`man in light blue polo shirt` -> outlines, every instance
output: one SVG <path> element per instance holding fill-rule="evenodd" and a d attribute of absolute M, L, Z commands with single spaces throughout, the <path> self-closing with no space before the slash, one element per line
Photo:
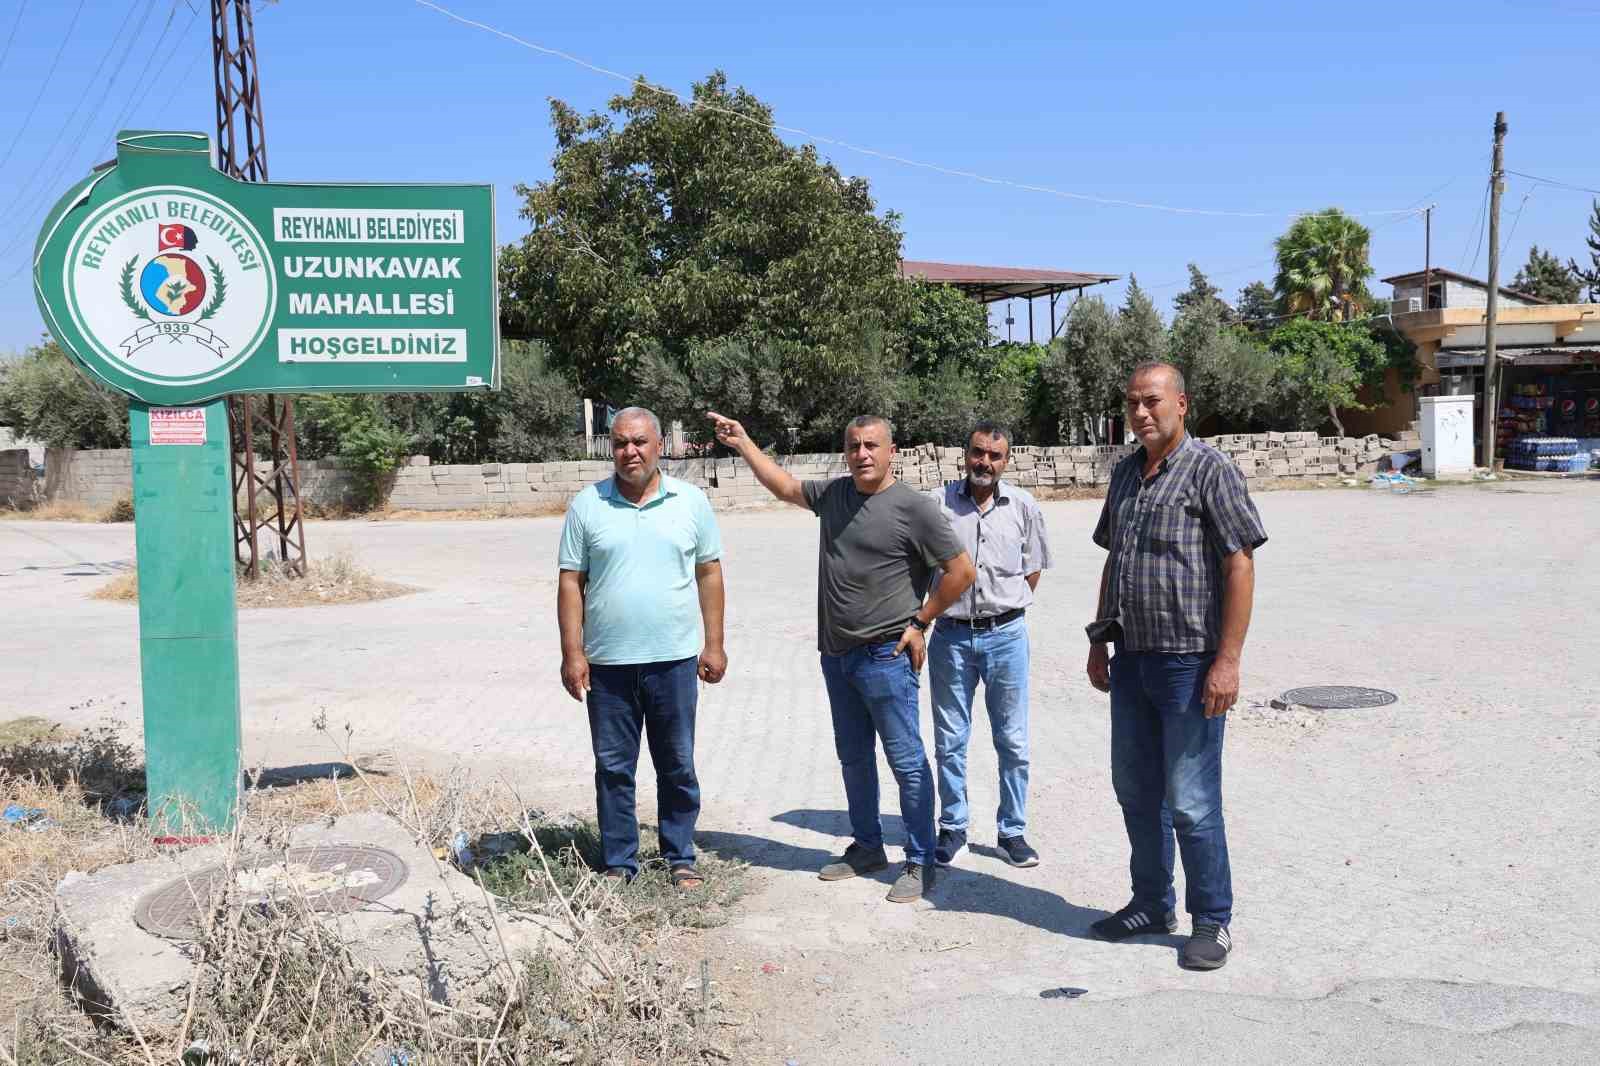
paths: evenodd
<path fill-rule="evenodd" d="M 661 430 L 654 413 L 632 406 L 616 414 L 612 428 L 614 476 L 580 491 L 568 508 L 559 549 L 558 615 L 561 635 L 563 685 L 575 699 L 586 700 L 596 764 L 596 795 L 605 874 L 629 880 L 638 872 L 638 828 L 635 807 L 635 777 L 642 732 L 646 736 L 656 775 L 660 850 L 675 886 L 691 890 L 703 883 L 695 871 L 694 829 L 701 804 L 693 757 L 697 679 L 717 684 L 726 672 L 720 535 L 708 501 L 700 488 L 660 473 Z"/>

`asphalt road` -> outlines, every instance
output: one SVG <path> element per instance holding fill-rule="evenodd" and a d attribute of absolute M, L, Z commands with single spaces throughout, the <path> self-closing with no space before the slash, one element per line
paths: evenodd
<path fill-rule="evenodd" d="M 1337 1062 L 1600 1062 L 1600 931 L 1590 889 L 1600 843 L 1599 610 L 1600 484 L 1564 482 L 1442 489 L 1402 497 L 1362 489 L 1263 493 L 1257 497 L 1271 540 L 1258 555 L 1258 599 L 1224 763 L 1236 893 L 1235 952 L 1225 970 L 1199 975 L 1176 967 L 1177 936 L 1112 946 L 1085 937 L 1088 922 L 1127 901 L 1126 845 L 1109 781 L 1106 700 L 1083 681 L 1084 636 L 1102 556 L 1089 541 L 1098 503 L 1045 505 L 1057 560 L 1028 619 L 1033 642 L 1033 774 L 1028 835 L 1045 857 L 1038 869 L 1016 872 L 982 848 L 965 853 L 927 901 L 910 907 L 884 903 L 885 882 L 818 883 L 813 870 L 846 841 L 843 797 L 814 647 L 815 521 L 800 510 L 725 514 L 730 676 L 703 693 L 697 753 L 704 795 L 701 846 L 751 861 L 757 887 L 706 950 L 756 1009 L 760 1038 L 739 1052 L 753 1062 Z M 240 632 L 248 759 L 273 766 L 334 755 L 309 724 L 322 711 L 362 749 L 391 748 L 420 763 L 505 775 L 542 805 L 591 808 L 591 771 L 584 714 L 560 689 L 554 615 L 556 518 L 473 522 L 311 522 L 307 542 L 314 556 L 341 549 L 417 594 L 376 604 L 242 612 Z M 108 715 L 137 727 L 140 713 L 134 608 L 85 595 L 132 558 L 132 527 L 0 521 L 0 598 L 7 619 L 0 654 L 0 719 L 30 713 L 84 725 Z M 1273 711 L 1267 701 L 1294 685 L 1374 685 L 1400 694 L 1387 709 L 1321 713 Z M 992 844 L 996 762 L 983 729 L 975 729 L 970 765 L 975 843 Z M 884 798 L 891 845 L 899 840 L 892 790 Z M 1041 995 L 1062 986 L 1088 990 L 1077 998 Z M 654 796 L 646 759 L 638 794 Z"/>

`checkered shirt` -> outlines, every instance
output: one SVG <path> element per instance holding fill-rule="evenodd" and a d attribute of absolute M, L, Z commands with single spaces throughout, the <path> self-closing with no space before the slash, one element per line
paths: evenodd
<path fill-rule="evenodd" d="M 1140 448 L 1115 466 L 1102 513 L 1092 539 L 1110 553 L 1095 624 L 1087 627 L 1092 640 L 1106 639 L 1113 621 L 1121 627 L 1121 646 L 1127 650 L 1195 654 L 1217 649 L 1221 627 L 1222 560 L 1240 550 L 1257 548 L 1268 540 L 1242 474 L 1226 456 L 1186 435 L 1176 450 L 1162 461 L 1148 482 L 1143 475 L 1145 452 Z"/>

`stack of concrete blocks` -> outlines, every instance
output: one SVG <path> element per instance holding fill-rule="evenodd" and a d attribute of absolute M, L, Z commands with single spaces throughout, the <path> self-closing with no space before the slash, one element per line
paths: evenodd
<path fill-rule="evenodd" d="M 0 507 L 18 508 L 30 505 L 34 499 L 34 477 L 27 448 L 0 450 Z"/>
<path fill-rule="evenodd" d="M 1422 447 L 1419 423 L 1414 421 L 1409 424 L 1408 428 L 1386 444 L 1386 454 L 1400 456 L 1414 453 L 1419 463 Z M 1407 460 L 1402 458 L 1392 461 L 1391 466 L 1396 469 L 1402 469 Z"/>
<path fill-rule="evenodd" d="M 1031 449 L 1031 469 L 1024 470 L 1018 465 L 1024 458 L 1019 454 L 1008 471 L 1020 485 L 1043 490 L 1054 488 L 1080 488 L 1108 485 L 1112 471 L 1119 461 L 1134 450 L 1134 445 L 1073 445 L 1036 448 Z M 1023 473 L 1030 475 L 1024 480 Z"/>
<path fill-rule="evenodd" d="M 1208 444 L 1229 456 L 1249 481 L 1282 477 L 1313 477 L 1368 474 L 1376 470 L 1378 461 L 1386 452 L 1385 444 L 1376 435 L 1360 438 L 1321 437 L 1311 431 L 1300 432 L 1226 435 L 1202 439 Z"/>
<path fill-rule="evenodd" d="M 94 507 L 107 507 L 121 500 L 132 498 L 132 452 L 127 449 L 103 450 L 77 450 L 69 448 L 48 448 L 45 456 L 46 478 L 45 492 L 48 499 L 73 501 Z"/>

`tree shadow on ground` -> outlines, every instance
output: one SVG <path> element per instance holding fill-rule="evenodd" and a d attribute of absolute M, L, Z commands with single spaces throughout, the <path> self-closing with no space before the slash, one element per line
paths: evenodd
<path fill-rule="evenodd" d="M 987 914 L 1010 919 L 1051 933 L 1075 938 L 1095 939 L 1088 926 L 1109 912 L 1073 904 L 1056 893 L 975 869 L 953 866 L 941 868 L 927 900 L 935 910 L 963 913 Z M 841 839 L 835 850 L 803 846 L 751 834 L 709 831 L 696 834 L 701 848 L 722 858 L 736 858 L 757 867 L 813 874 L 843 850 L 851 837 L 847 812 L 836 810 L 796 809 L 774 816 L 773 821 Z M 905 840 L 904 827 L 899 817 L 884 816 L 883 823 L 886 847 L 891 849 L 891 867 L 873 876 L 875 880 L 890 884 L 898 873 L 893 853 Z M 1030 879 L 1039 875 L 1038 868 L 1017 874 Z M 1167 937 L 1158 942 L 1182 943 L 1178 938 Z M 989 862 L 988 856 L 979 855 L 978 861 Z"/>

